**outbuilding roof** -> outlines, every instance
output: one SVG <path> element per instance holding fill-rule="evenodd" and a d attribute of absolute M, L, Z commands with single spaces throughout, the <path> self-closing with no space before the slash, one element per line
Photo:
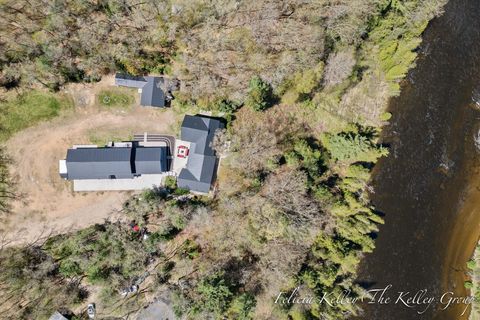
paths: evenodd
<path fill-rule="evenodd" d="M 56 311 L 50 316 L 49 320 L 68 320 L 68 318 L 64 317 L 62 314 L 57 311 Z"/>
<path fill-rule="evenodd" d="M 165 94 L 163 90 L 164 79 L 159 77 L 144 77 L 148 81 L 142 89 L 141 100 L 140 104 L 144 106 L 165 107 Z"/>
<path fill-rule="evenodd" d="M 140 104 L 144 106 L 165 107 L 164 77 L 146 76 L 133 76 L 126 74 L 122 74 L 118 73 L 115 77 L 115 84 L 119 86 L 131 87 L 138 88 L 142 89 L 141 95 L 141 99 Z"/>
<path fill-rule="evenodd" d="M 143 76 L 133 76 L 126 74 L 116 74 L 115 79 L 115 85 L 129 87 L 142 88 L 146 85 L 147 81 Z"/>

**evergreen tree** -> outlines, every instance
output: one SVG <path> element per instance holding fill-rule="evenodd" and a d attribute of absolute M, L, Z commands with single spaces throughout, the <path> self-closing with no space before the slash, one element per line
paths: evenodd
<path fill-rule="evenodd" d="M 272 106 L 274 102 L 273 99 L 272 87 L 268 83 L 263 81 L 260 77 L 256 76 L 251 79 L 249 84 L 248 97 L 247 95 L 246 105 L 250 106 L 253 110 L 258 111 L 262 111 Z"/>

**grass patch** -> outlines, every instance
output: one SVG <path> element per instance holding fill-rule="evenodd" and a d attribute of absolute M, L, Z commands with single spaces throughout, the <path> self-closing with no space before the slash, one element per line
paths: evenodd
<path fill-rule="evenodd" d="M 132 106 L 136 99 L 130 94 L 130 90 L 126 90 L 116 89 L 112 90 L 111 89 L 107 90 L 101 90 L 97 96 L 98 101 L 101 106 L 112 108 L 128 109 Z"/>
<path fill-rule="evenodd" d="M 14 134 L 26 128 L 34 125 L 42 121 L 48 120 L 57 116 L 61 110 L 73 107 L 73 101 L 64 96 L 38 91 L 32 91 L 19 95 L 0 103 L 0 141 L 6 141 Z"/>

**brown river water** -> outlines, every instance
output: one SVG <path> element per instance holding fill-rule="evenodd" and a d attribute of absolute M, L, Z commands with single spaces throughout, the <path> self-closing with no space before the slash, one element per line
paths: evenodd
<path fill-rule="evenodd" d="M 390 156 L 380 161 L 376 166 L 373 177 L 375 193 L 371 196 L 376 209 L 384 215 L 385 222 L 378 233 L 374 252 L 366 256 L 360 268 L 359 282 L 367 289 L 383 288 L 392 285 L 385 295 L 392 297 L 390 303 L 364 304 L 365 314 L 360 319 L 397 320 L 431 319 L 440 320 L 467 319 L 469 310 L 462 316 L 466 304 L 461 302 L 443 309 L 451 296 L 464 297 L 470 294 L 463 286 L 466 276 L 466 263 L 472 254 L 480 233 L 480 153 L 475 146 L 474 138 L 480 128 L 480 0 L 452 0 L 446 5 L 444 14 L 431 22 L 424 35 L 417 66 L 409 73 L 399 97 L 392 100 L 389 108 L 393 115 L 391 123 L 384 129 L 383 142 L 390 146 Z M 427 309 L 427 303 L 411 302 L 408 307 L 398 299 L 400 291 L 411 293 L 403 296 L 403 301 L 423 289 L 427 290 L 425 296 L 436 298 Z M 439 300 L 443 294 L 450 291 L 454 292 L 445 296 L 442 304 Z"/>

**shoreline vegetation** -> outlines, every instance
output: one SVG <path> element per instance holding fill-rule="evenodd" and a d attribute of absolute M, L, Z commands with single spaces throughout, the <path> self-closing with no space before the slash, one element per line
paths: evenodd
<path fill-rule="evenodd" d="M 474 298 L 472 305 L 472 308 L 470 314 L 469 320 L 476 320 L 480 319 L 480 241 L 476 247 L 472 259 L 467 263 L 468 273 L 470 277 L 470 281 L 465 282 L 465 287 L 470 290 L 471 294 Z"/>
<path fill-rule="evenodd" d="M 369 202 L 371 170 L 379 158 L 388 154 L 388 150 L 377 142 L 382 128 L 392 115 L 386 111 L 389 99 L 400 94 L 400 83 L 414 65 L 422 34 L 430 20 L 442 13 L 443 0 L 339 1 L 335 6 L 321 0 L 299 5 L 285 1 L 167 1 L 161 4 L 106 1 L 92 3 L 72 0 L 37 5 L 27 1 L 6 1 L 0 2 L 0 21 L 8 27 L 1 32 L 0 84 L 8 95 L 14 90 L 28 95 L 32 88 L 48 87 L 51 96 L 70 82 L 96 82 L 104 75 L 118 70 L 134 74 L 163 73 L 178 77 L 182 84 L 172 107 L 180 113 L 207 110 L 227 118 L 227 129 L 216 134 L 214 148 L 222 158 L 215 197 L 200 197 L 186 194 L 170 181 L 166 189 L 146 191 L 129 199 L 121 208 L 125 218 L 150 231 L 148 239 L 143 239 L 124 222 L 110 222 L 21 247 L 0 246 L 0 284 L 2 288 L 0 309 L 6 317 L 46 319 L 57 309 L 66 308 L 80 315 L 93 298 L 102 316 L 124 316 L 134 314 L 161 292 L 167 292 L 176 316 L 188 319 L 343 319 L 362 313 L 358 305 L 278 305 L 273 302 L 280 292 L 291 292 L 300 286 L 303 295 L 322 296 L 326 291 L 336 295 L 345 290 L 361 296 L 363 290 L 355 281 L 358 265 L 364 254 L 374 250 L 374 236 L 383 220 Z M 130 100 L 107 91 L 101 101 L 106 107 L 130 105 Z M 16 117 L 17 105 L 8 100 L 0 102 L 0 107 Z M 119 292 L 135 284 L 140 284 L 140 290 L 122 297 Z M 1 187 L 3 195 L 10 187 Z"/>

